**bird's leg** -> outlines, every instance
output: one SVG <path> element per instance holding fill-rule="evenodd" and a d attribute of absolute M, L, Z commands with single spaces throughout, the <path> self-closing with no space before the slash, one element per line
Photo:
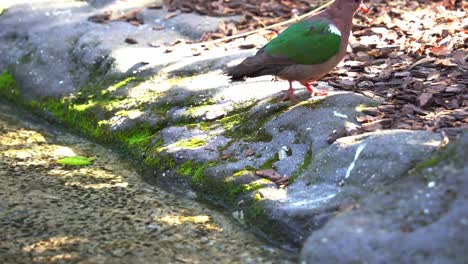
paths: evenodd
<path fill-rule="evenodd" d="M 314 96 L 314 94 L 320 96 L 327 96 L 328 94 L 328 90 L 318 90 L 318 88 L 316 92 L 315 93 L 311 85 L 311 83 L 300 83 L 302 84 L 306 87 L 309 92 L 310 92 L 311 96 Z"/>
<path fill-rule="evenodd" d="M 299 100 L 295 94 L 292 86 L 292 81 L 289 81 L 289 88 L 286 92 L 286 94 L 282 97 L 281 101 L 285 101 L 289 100 L 292 104 L 296 104 L 300 101 Z"/>

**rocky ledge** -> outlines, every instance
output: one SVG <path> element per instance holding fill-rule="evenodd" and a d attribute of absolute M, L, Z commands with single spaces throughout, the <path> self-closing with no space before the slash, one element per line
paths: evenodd
<path fill-rule="evenodd" d="M 115 146 L 149 168 L 148 179 L 176 190 L 195 189 L 198 197 L 227 207 L 239 221 L 262 231 L 285 245 L 302 248 L 302 260 L 313 263 L 406 262 L 462 263 L 466 257 L 468 215 L 465 180 L 467 173 L 466 161 L 467 135 L 440 150 L 441 138 L 440 133 L 391 129 L 351 135 L 365 109 L 377 106 L 383 101 L 378 97 L 371 98 L 351 92 L 331 91 L 328 96 L 308 99 L 294 106 L 280 101 L 283 82 L 271 82 L 270 78 L 259 78 L 240 83 L 230 83 L 221 71 L 254 51 L 227 50 L 216 46 L 200 56 L 194 56 L 190 44 L 169 53 L 167 44 L 181 38 L 192 39 L 216 27 L 219 22 L 232 18 L 208 18 L 192 14 L 179 14 L 175 25 L 162 10 L 145 9 L 140 15 L 150 22 L 137 28 L 123 20 L 97 24 L 87 20 L 89 16 L 102 12 L 103 6 L 125 9 L 132 3 L 105 1 L 101 3 L 77 1 L 37 1 L 8 7 L 0 17 L 0 93 L 7 98 L 48 119 L 81 132 L 92 138 Z M 138 43 L 128 44 L 127 38 L 138 38 Z M 258 175 L 276 176 L 275 182 Z M 309 96 L 304 89 L 298 93 L 305 99 Z"/>

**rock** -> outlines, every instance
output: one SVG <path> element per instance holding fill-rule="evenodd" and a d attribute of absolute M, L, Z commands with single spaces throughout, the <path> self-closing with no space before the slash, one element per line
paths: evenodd
<path fill-rule="evenodd" d="M 352 123 L 356 124 L 356 116 L 360 114 L 356 109 L 360 105 L 371 105 L 376 103 L 375 100 L 353 93 L 345 92 L 342 92 L 331 95 L 323 100 L 306 102 L 297 106 L 266 125 L 266 128 L 272 135 L 280 137 L 286 131 L 290 131 L 295 134 L 300 134 L 304 142 L 310 142 L 313 146 L 313 151 L 315 152 L 322 148 L 328 146 L 327 142 L 327 138 L 334 130 L 341 129 L 347 123 Z M 341 115 L 346 116 L 346 118 L 342 119 Z M 305 119 L 300 117 L 308 117 Z"/>
<path fill-rule="evenodd" d="M 418 165 L 415 170 L 401 176 L 399 181 L 395 181 L 389 184 L 380 186 L 376 192 L 359 201 L 359 207 L 351 211 L 339 214 L 322 229 L 313 233 L 307 241 L 302 250 L 301 257 L 303 263 L 458 263 L 465 263 L 467 256 L 466 250 L 468 243 L 468 209 L 466 205 L 468 197 L 468 167 L 466 163 L 466 149 L 468 149 L 468 135 L 464 134 L 460 140 L 451 144 L 444 150 L 439 152 L 432 158 Z"/>
<path fill-rule="evenodd" d="M 390 131 L 374 132 L 360 135 L 341 138 L 328 147 L 314 154 L 309 167 L 287 188 L 287 195 L 281 194 L 281 190 L 276 191 L 260 189 L 260 193 L 264 196 L 265 215 L 276 225 L 282 226 L 283 235 L 298 243 L 307 237 L 309 233 L 320 228 L 328 221 L 334 218 L 338 212 L 338 208 L 344 205 L 354 204 L 371 195 L 385 186 L 398 182 L 412 168 L 420 161 L 428 159 L 437 148 L 440 141 L 439 134 L 421 131 L 391 130 Z"/>
<path fill-rule="evenodd" d="M 163 20 L 167 12 L 163 10 L 145 9 L 139 14 L 146 24 L 136 27 L 124 21 L 114 21 L 105 25 L 87 21 L 93 12 L 100 11 L 94 8 L 111 7 L 117 10 L 124 10 L 144 4 L 143 1 L 126 1 L 98 0 L 86 2 L 82 1 L 49 1 L 43 0 L 16 4 L 8 8 L 8 12 L 0 17 L 0 27 L 5 30 L 0 31 L 0 72 L 10 67 L 24 94 L 28 97 L 37 97 L 67 95 L 78 90 L 99 74 L 99 80 L 113 78 L 115 74 L 124 74 L 136 64 L 143 62 L 150 63 L 154 71 L 161 70 L 157 66 L 162 65 L 179 60 L 193 53 L 190 49 L 161 56 L 161 50 L 167 49 L 163 46 L 178 39 L 197 39 L 205 32 L 215 30 L 220 22 L 236 18 L 218 18 L 202 16 L 195 14 L 181 14 L 168 21 Z M 161 48 L 149 48 L 146 43 L 150 43 Z M 161 26 L 165 27 L 157 32 L 152 28 Z M 143 0 L 150 3 L 155 1 Z"/>

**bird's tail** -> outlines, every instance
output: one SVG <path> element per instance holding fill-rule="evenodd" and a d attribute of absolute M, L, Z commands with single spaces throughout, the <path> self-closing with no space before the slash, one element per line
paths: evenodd
<path fill-rule="evenodd" d="M 248 57 L 243 62 L 236 66 L 228 68 L 223 72 L 227 75 L 230 76 L 232 81 L 244 81 L 246 77 L 256 77 L 266 75 L 276 75 L 285 67 L 280 65 L 266 65 L 258 62 L 258 58 L 254 57 Z"/>

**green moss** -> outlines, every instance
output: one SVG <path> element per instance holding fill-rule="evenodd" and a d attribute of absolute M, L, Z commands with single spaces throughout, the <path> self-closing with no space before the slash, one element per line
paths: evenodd
<path fill-rule="evenodd" d="M 111 92 L 119 89 L 125 86 L 131 82 L 137 80 L 137 78 L 132 76 L 130 77 L 129 77 L 112 85 L 112 86 L 105 90 L 106 91 Z"/>
<path fill-rule="evenodd" d="M 254 198 L 253 196 L 254 201 L 258 203 L 259 202 L 265 199 L 263 197 L 260 193 L 256 192 L 258 193 L 255 193 Z"/>
<path fill-rule="evenodd" d="M 197 168 L 197 166 L 193 160 L 189 160 L 185 162 L 177 169 L 177 171 L 178 173 L 185 176 L 192 176 L 196 170 Z"/>
<path fill-rule="evenodd" d="M 159 154 L 152 155 L 148 155 L 144 160 L 144 164 L 159 171 L 163 171 L 167 170 L 174 169 L 177 165 L 172 157 L 168 154 L 158 153 Z"/>
<path fill-rule="evenodd" d="M 40 111 L 44 110 L 49 113 L 57 120 L 71 127 L 77 128 L 83 133 L 87 134 L 94 138 L 102 138 L 104 133 L 102 130 L 98 120 L 93 112 L 88 111 L 80 109 L 81 108 L 76 109 L 67 99 L 56 99 L 51 98 L 40 101 L 35 101 L 30 103 L 29 107 L 34 111 L 40 110 Z"/>
<path fill-rule="evenodd" d="M 236 199 L 240 194 L 246 194 L 257 190 L 265 186 L 264 185 L 263 183 L 255 182 L 250 183 L 246 184 L 238 184 L 229 180 L 230 178 L 224 182 L 226 188 L 227 188 L 228 192 L 227 194 L 230 201 L 232 201 Z"/>
<path fill-rule="evenodd" d="M 360 112 L 362 112 L 367 106 L 363 104 L 359 104 L 359 105 L 355 107 L 355 111 Z"/>
<path fill-rule="evenodd" d="M 130 131 L 123 132 L 118 134 L 117 138 L 118 138 L 129 148 L 138 147 L 141 151 L 149 146 L 151 137 L 152 137 L 152 133 L 151 129 L 147 126 L 142 127 L 140 126 L 139 128 L 135 128 Z"/>
<path fill-rule="evenodd" d="M 16 101 L 19 97 L 20 92 L 19 91 L 16 81 L 13 76 L 10 72 L 9 70 L 5 70 L 4 72 L 0 74 L 0 94 L 7 98 L 9 100 Z"/>
<path fill-rule="evenodd" d="M 314 109 L 318 108 L 320 106 L 324 99 L 321 99 L 317 100 L 309 100 L 303 101 L 293 106 L 293 108 L 300 107 L 305 107 L 309 108 Z"/>
<path fill-rule="evenodd" d="M 301 175 L 305 170 L 305 169 L 309 167 L 312 161 L 313 155 L 313 151 L 311 146 L 306 153 L 304 157 L 303 163 L 299 166 L 299 167 L 293 174 L 289 181 L 291 183 L 295 181 L 299 175 Z"/>
<path fill-rule="evenodd" d="M 262 164 L 260 168 L 263 169 L 276 169 L 276 167 L 274 165 L 275 162 L 279 161 L 279 155 L 277 152 L 273 157 L 269 159 L 264 163 Z"/>
<path fill-rule="evenodd" d="M 427 160 L 422 161 L 418 163 L 415 167 L 415 170 L 418 171 L 419 171 L 425 168 L 432 167 L 433 167 L 438 164 L 441 158 L 441 157 L 437 155 L 438 156 L 433 156 L 433 157 Z"/>
<path fill-rule="evenodd" d="M 189 138 L 191 139 L 186 139 L 178 141 L 175 144 L 174 142 L 175 146 L 176 146 L 188 149 L 194 149 L 202 147 L 206 145 L 207 143 L 208 142 L 204 140 L 199 138 Z"/>
<path fill-rule="evenodd" d="M 19 61 L 21 65 L 22 64 L 29 64 L 32 60 L 32 52 L 29 53 L 21 57 Z"/>
<path fill-rule="evenodd" d="M 238 171 L 232 174 L 234 175 L 231 176 L 235 177 L 238 177 L 246 175 L 250 173 L 251 173 L 251 171 L 246 169 L 245 169 Z"/>
<path fill-rule="evenodd" d="M 89 157 L 78 156 L 74 156 L 72 157 L 68 157 L 57 160 L 58 163 L 63 165 L 72 166 L 84 166 L 91 165 L 95 159 L 94 157 L 88 158 Z"/>
<path fill-rule="evenodd" d="M 249 206 L 244 210 L 245 212 L 245 217 L 248 219 L 255 220 L 257 223 L 258 225 L 258 219 L 262 219 L 264 215 L 264 209 L 262 205 L 261 204 L 261 200 L 259 201 L 254 203 Z"/>
<path fill-rule="evenodd" d="M 204 174 L 204 171 L 209 167 L 215 166 L 218 163 L 214 161 L 210 162 L 208 162 L 206 163 L 200 164 L 194 168 L 194 172 L 192 178 L 192 184 L 200 186 L 206 183 L 206 178 Z"/>

